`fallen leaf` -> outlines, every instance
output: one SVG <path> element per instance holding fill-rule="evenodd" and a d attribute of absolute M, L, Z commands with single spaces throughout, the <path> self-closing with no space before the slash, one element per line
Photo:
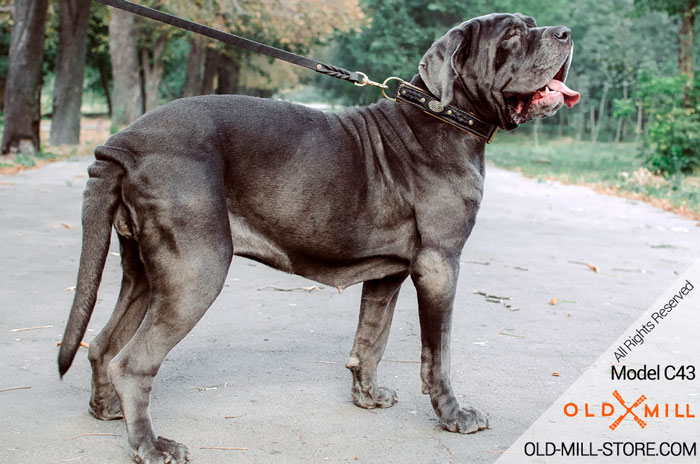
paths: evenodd
<path fill-rule="evenodd" d="M 553 371 L 552 376 L 558 377 L 561 375 L 557 372 L 554 372 Z"/>
<path fill-rule="evenodd" d="M 86 342 L 82 341 L 80 342 L 80 346 L 85 348 L 88 349 L 89 349 L 89 345 Z M 62 342 L 58 342 L 57 345 L 57 347 L 60 347 L 62 344 Z"/>
<path fill-rule="evenodd" d="M 44 329 L 49 328 L 53 328 L 53 325 L 45 325 L 43 326 L 38 326 L 22 328 L 11 329 L 11 332 L 21 332 L 33 330 Z"/>
<path fill-rule="evenodd" d="M 62 222 L 61 224 L 64 228 L 71 229 L 72 229 L 72 225 L 71 227 L 68 223 L 65 222 Z"/>
<path fill-rule="evenodd" d="M 597 273 L 599 273 L 599 268 L 597 266 L 587 263 L 587 267 L 593 271 Z"/>
<path fill-rule="evenodd" d="M 101 437 L 109 436 L 114 437 L 120 437 L 120 435 L 119 434 L 111 433 L 84 433 L 86 434 L 81 434 L 71 438 L 71 440 L 75 440 L 78 438 L 86 437 L 90 437 L 94 436 Z"/>
<path fill-rule="evenodd" d="M 308 292 L 313 292 L 322 290 L 325 287 L 315 286 L 286 288 L 271 286 L 267 286 L 261 287 L 257 289 L 259 291 L 267 289 L 271 289 L 275 291 L 286 292 L 296 291 L 300 290 Z M 342 294 L 342 290 L 338 290 L 341 292 Z"/>
<path fill-rule="evenodd" d="M 21 386 L 23 387 L 18 387 L 8 388 L 0 390 L 0 393 L 9 391 L 22 390 L 26 389 L 30 389 L 33 387 L 29 386 Z"/>
<path fill-rule="evenodd" d="M 557 298 L 552 298 L 549 302 L 550 305 L 556 305 L 558 301 L 558 299 Z"/>
<path fill-rule="evenodd" d="M 248 448 L 238 447 L 228 447 L 208 446 L 200 446 L 200 449 L 207 450 L 248 450 Z"/>

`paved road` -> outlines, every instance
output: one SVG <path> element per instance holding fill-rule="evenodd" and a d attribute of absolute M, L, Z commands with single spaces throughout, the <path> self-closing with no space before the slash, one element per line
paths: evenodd
<path fill-rule="evenodd" d="M 419 393 L 419 335 L 414 288 L 407 282 L 400 296 L 387 352 L 380 367 L 380 381 L 396 389 L 401 402 L 389 410 L 369 411 L 354 407 L 350 395 L 350 374 L 344 367 L 355 330 L 360 294 L 359 285 L 338 294 L 334 289 L 278 291 L 314 284 L 236 257 L 222 295 L 191 334 L 168 356 L 155 383 L 152 414 L 159 433 L 188 444 L 197 463 L 447 463 L 492 463 L 627 326 L 700 255 L 700 227 L 694 222 L 634 201 L 595 194 L 586 188 L 536 181 L 489 166 L 485 198 L 477 225 L 463 254 L 452 341 L 453 386 L 464 403 L 471 403 L 490 414 L 493 430 L 461 437 L 441 430 L 427 398 Z M 84 349 L 63 381 L 58 378 L 55 357 L 73 295 L 80 245 L 80 203 L 88 159 L 82 158 L 0 178 L 0 391 L 0 462 L 25 463 L 77 462 L 84 463 L 129 462 L 124 423 L 96 421 L 86 412 L 90 389 L 89 366 Z M 106 321 L 116 298 L 120 279 L 119 258 L 110 254 L 96 309 L 86 338 L 88 342 Z M 512 299 L 492 303 L 474 291 Z M 240 447 L 248 450 L 205 449 L 201 447 Z M 40 330 L 13 331 L 36 326 L 49 326 Z"/>

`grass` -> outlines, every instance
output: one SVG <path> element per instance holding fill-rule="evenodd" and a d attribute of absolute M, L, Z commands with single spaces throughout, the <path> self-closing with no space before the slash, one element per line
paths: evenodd
<path fill-rule="evenodd" d="M 545 140 L 536 148 L 531 137 L 516 134 L 499 134 L 494 142 L 486 151 L 486 157 L 498 166 L 519 171 L 527 176 L 542 180 L 556 180 L 566 183 L 590 186 L 598 192 L 617 195 L 644 201 L 696 220 L 700 220 L 700 175 L 677 175 L 666 178 L 652 173 L 646 169 L 638 155 L 637 145 L 633 143 L 603 143 L 577 142 L 568 138 Z"/>

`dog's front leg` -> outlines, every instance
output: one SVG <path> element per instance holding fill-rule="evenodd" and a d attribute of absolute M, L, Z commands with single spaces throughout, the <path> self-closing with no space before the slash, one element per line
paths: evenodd
<path fill-rule="evenodd" d="M 431 402 L 444 428 L 452 432 L 471 433 L 488 428 L 488 420 L 486 416 L 473 408 L 461 408 L 452 389 L 450 382 L 450 335 L 453 305 L 459 268 L 457 254 L 438 248 L 430 248 L 421 250 L 411 268 L 411 276 L 417 290 L 422 345 L 421 364 L 422 393 L 430 395 Z"/>

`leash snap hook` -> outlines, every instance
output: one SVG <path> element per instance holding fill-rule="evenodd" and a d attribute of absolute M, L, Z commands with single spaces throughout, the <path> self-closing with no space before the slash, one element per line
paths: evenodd
<path fill-rule="evenodd" d="M 356 74 L 360 75 L 362 77 L 362 81 L 358 83 L 356 82 L 353 84 L 359 87 L 363 87 L 368 85 L 370 86 L 377 87 L 382 89 L 386 89 L 387 87 L 385 84 L 376 82 L 369 79 L 367 75 L 364 73 L 356 70 Z"/>

